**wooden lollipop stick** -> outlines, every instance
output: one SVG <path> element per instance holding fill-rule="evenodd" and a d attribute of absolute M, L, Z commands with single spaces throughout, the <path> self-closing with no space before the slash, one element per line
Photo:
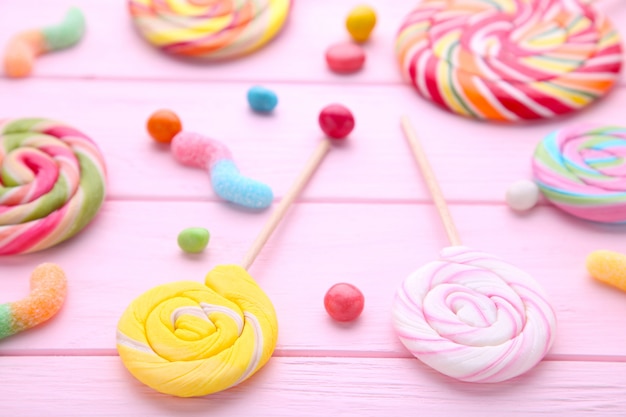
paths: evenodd
<path fill-rule="evenodd" d="M 271 235 L 285 215 L 288 209 L 301 192 L 304 187 L 318 167 L 331 147 L 330 139 L 326 138 L 321 141 L 301 173 L 285 196 L 281 200 L 279 204 L 273 212 L 249 250 L 242 260 L 241 265 L 244 269 L 248 270 Z"/>
<path fill-rule="evenodd" d="M 461 241 L 457 231 L 445 200 L 431 166 L 412 126 L 407 116 L 402 116 L 401 121 L 402 129 L 417 161 L 424 180 L 432 197 L 439 214 L 449 240 L 452 246 L 461 246 Z"/>

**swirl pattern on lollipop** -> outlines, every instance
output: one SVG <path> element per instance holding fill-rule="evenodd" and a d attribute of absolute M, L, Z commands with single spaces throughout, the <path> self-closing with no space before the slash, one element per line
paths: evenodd
<path fill-rule="evenodd" d="M 463 381 L 491 383 L 507 380 L 528 371 L 542 359 L 553 343 L 556 318 L 539 285 L 525 272 L 491 255 L 460 246 L 443 248 L 440 260 L 428 263 L 409 276 L 397 292 L 393 310 L 394 325 L 402 342 L 412 354 L 429 366 L 444 374 Z"/>
<path fill-rule="evenodd" d="M 58 122 L 39 118 L 11 120 L 0 122 L 0 255 L 18 254 L 39 251 L 64 241 L 77 233 L 87 225 L 97 213 L 104 199 L 106 177 L 104 159 L 94 142 L 78 130 Z"/>
<path fill-rule="evenodd" d="M 148 291 L 132 302 L 118 323 L 117 345 L 120 356 L 125 366 L 139 380 L 159 392 L 182 397 L 203 396 L 229 388 L 242 382 L 259 370 L 270 358 L 276 345 L 278 328 L 277 319 L 272 303 L 250 275 L 241 267 L 234 265 L 217 266 L 207 274 L 205 285 L 190 281 L 177 282 L 156 287 Z"/>
<path fill-rule="evenodd" d="M 587 125 L 579 125 L 562 129 L 551 133 L 536 148 L 532 164 L 535 180 L 543 194 L 555 205 L 564 211 L 580 218 L 605 223 L 626 223 L 626 128 L 611 126 L 604 127 Z"/>
<path fill-rule="evenodd" d="M 396 44 L 396 50 L 403 75 L 409 80 L 423 97 L 454 113 L 473 118 L 501 121 L 516 121 L 549 118 L 572 112 L 589 104 L 606 93 L 615 83 L 621 68 L 622 56 L 619 35 L 607 19 L 589 5 L 577 0 L 425 0 L 412 11 L 400 28 Z"/>
<path fill-rule="evenodd" d="M 129 9 L 136 25 L 143 37 L 149 42 L 167 53 L 188 57 L 207 59 L 224 59 L 236 57 L 252 52 L 269 42 L 279 31 L 287 18 L 292 0 L 129 0 Z"/>

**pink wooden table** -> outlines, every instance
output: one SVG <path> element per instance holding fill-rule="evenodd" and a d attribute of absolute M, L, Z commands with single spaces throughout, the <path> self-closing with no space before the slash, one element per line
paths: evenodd
<path fill-rule="evenodd" d="M 63 266 L 69 278 L 69 295 L 60 315 L 41 327 L 0 341 L 0 416 L 301 416 L 568 415 L 626 415 L 626 294 L 590 280 L 583 263 L 588 252 L 602 248 L 626 252 L 625 227 L 602 227 L 573 219 L 544 203 L 527 215 L 515 215 L 503 202 L 504 191 L 513 180 L 530 177 L 530 157 L 537 141 L 550 131 L 575 122 L 624 123 L 625 82 L 606 99 L 573 117 L 524 127 L 482 124 L 452 116 L 423 101 L 401 81 L 393 55 L 394 32 L 414 1 L 370 0 L 380 16 L 364 71 L 352 76 L 337 76 L 326 70 L 322 52 L 332 42 L 346 39 L 343 17 L 360 0 L 298 0 L 285 31 L 265 49 L 247 58 L 219 65 L 190 65 L 165 57 L 145 45 L 133 31 L 123 0 L 5 0 L 0 3 L 0 46 L 19 30 L 55 22 L 72 3 L 82 7 L 88 21 L 88 34 L 77 48 L 40 58 L 33 76 L 24 80 L 0 79 L 0 116 L 5 117 L 42 116 L 66 121 L 93 136 L 107 158 L 110 179 L 108 197 L 98 218 L 76 238 L 42 253 L 0 259 L 0 303 L 15 300 L 28 293 L 28 277 L 36 264 L 50 260 Z M 277 201 L 284 194 L 320 138 L 316 114 L 326 104 L 338 101 L 352 108 L 358 122 L 348 146 L 332 151 L 250 270 L 275 304 L 281 327 L 276 354 L 262 371 L 242 385 L 208 398 L 182 399 L 158 394 L 131 378 L 117 356 L 115 337 L 116 322 L 132 298 L 159 284 L 185 279 L 200 281 L 212 266 L 239 261 L 271 212 L 243 213 L 216 199 L 205 173 L 178 165 L 166 150 L 152 144 L 143 127 L 149 113 L 161 107 L 176 109 L 188 128 L 228 142 L 242 171 L 273 186 Z M 447 241 L 400 130 L 399 116 L 410 114 L 428 152 L 465 244 L 499 255 L 534 275 L 547 291 L 558 314 L 558 339 L 545 360 L 529 373 L 505 383 L 490 385 L 459 383 L 435 372 L 410 356 L 392 332 L 390 312 L 396 286 L 417 267 L 433 259 Z M 353 282 L 366 294 L 366 308 L 358 322 L 340 326 L 329 319 L 322 305 L 327 288 L 339 281 Z M 253 83 L 273 88 L 281 99 L 274 115 L 262 118 L 248 110 L 244 95 Z M 205 226 L 213 233 L 208 251 L 198 256 L 185 256 L 176 245 L 177 232 L 188 226 Z M 626 35 L 626 5 L 613 0 L 600 3 Z"/>

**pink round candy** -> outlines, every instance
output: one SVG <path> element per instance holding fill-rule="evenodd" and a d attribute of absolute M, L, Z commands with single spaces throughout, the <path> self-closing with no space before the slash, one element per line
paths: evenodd
<path fill-rule="evenodd" d="M 324 298 L 324 305 L 327 312 L 334 320 L 344 322 L 355 320 L 361 313 L 364 307 L 364 297 L 360 290 L 353 285 L 346 283 L 339 283 L 334 285 L 329 289 Z"/>
<path fill-rule="evenodd" d="M 347 42 L 331 45 L 326 52 L 326 60 L 329 67 L 332 71 L 339 73 L 351 73 L 360 70 L 364 65 L 366 56 L 362 47 L 356 44 Z"/>
<path fill-rule="evenodd" d="M 355 125 L 355 120 L 350 110 L 344 106 L 339 104 L 332 104 L 325 107 L 320 113 L 318 121 L 321 128 L 325 134 L 334 139 L 344 139 L 353 129 Z"/>

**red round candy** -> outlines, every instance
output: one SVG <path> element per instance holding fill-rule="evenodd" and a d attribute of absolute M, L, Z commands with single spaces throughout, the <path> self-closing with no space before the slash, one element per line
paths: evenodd
<path fill-rule="evenodd" d="M 334 285 L 329 289 L 324 298 L 324 305 L 327 312 L 334 320 L 342 322 L 352 321 L 360 315 L 364 307 L 364 297 L 360 290 L 351 284 L 345 283 L 339 283 Z"/>
<path fill-rule="evenodd" d="M 327 50 L 325 55 L 328 66 L 333 71 L 339 73 L 351 73 L 360 70 L 363 66 L 366 58 L 365 53 L 362 47 L 356 44 L 348 42 L 331 45 Z"/>
<path fill-rule="evenodd" d="M 322 109 L 319 115 L 319 124 L 324 133 L 330 137 L 336 139 L 343 139 L 352 131 L 355 125 L 354 117 L 349 109 L 342 105 L 338 104 L 332 104 Z"/>

